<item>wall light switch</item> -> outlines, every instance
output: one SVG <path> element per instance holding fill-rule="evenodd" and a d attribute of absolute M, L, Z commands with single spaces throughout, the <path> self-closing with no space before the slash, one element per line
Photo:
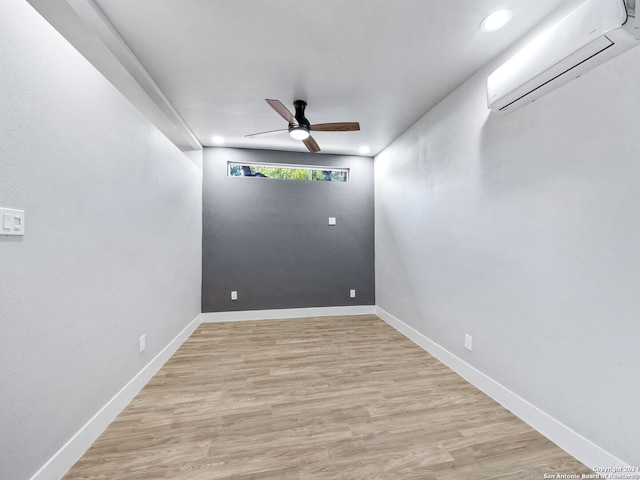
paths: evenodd
<path fill-rule="evenodd" d="M 237 291 L 231 291 L 231 300 L 235 301 L 236 299 L 237 301 L 238 295 Z"/>
<path fill-rule="evenodd" d="M 466 349 L 471 351 L 472 349 L 472 336 L 467 334 L 465 334 L 465 347 Z"/>
<path fill-rule="evenodd" d="M 356 296 L 356 291 L 355 289 L 351 289 L 350 292 L 350 298 L 355 298 Z"/>
<path fill-rule="evenodd" d="M 142 335 L 139 339 L 139 352 L 142 353 L 146 348 L 146 335 Z"/>
<path fill-rule="evenodd" d="M 328 225 L 333 226 L 337 225 L 336 224 L 336 217 L 329 217 L 328 221 Z"/>
<path fill-rule="evenodd" d="M 5 208 L 0 208 L 0 217 L 2 220 L 0 231 L 0 235 L 24 236 L 25 211 Z"/>

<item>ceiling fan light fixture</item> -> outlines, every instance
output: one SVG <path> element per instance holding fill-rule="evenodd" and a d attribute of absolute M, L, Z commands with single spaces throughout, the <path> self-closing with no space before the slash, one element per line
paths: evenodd
<path fill-rule="evenodd" d="M 295 139 L 298 140 L 303 140 L 307 139 L 310 135 L 309 130 L 301 126 L 294 126 L 289 129 L 290 136 Z"/>
<path fill-rule="evenodd" d="M 307 103 L 302 100 L 298 100 L 294 101 L 295 111 L 295 115 L 281 102 L 276 99 L 265 99 L 269 106 L 288 123 L 288 128 L 279 130 L 261 132 L 254 134 L 246 135 L 246 137 L 254 137 L 260 135 L 267 135 L 287 131 L 293 139 L 302 140 L 306 148 L 312 153 L 320 152 L 321 149 L 315 140 L 310 134 L 311 131 L 330 132 L 351 132 L 360 130 L 360 126 L 359 122 L 338 122 L 311 124 L 305 116 L 305 110 Z"/>
<path fill-rule="evenodd" d="M 493 12 L 486 16 L 482 21 L 480 25 L 480 29 L 484 32 L 492 32 L 500 29 L 506 25 L 511 20 L 512 16 L 512 11 L 508 9 L 502 9 Z"/>

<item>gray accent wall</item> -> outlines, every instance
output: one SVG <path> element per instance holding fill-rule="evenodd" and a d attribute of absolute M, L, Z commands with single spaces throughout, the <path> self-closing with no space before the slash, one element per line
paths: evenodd
<path fill-rule="evenodd" d="M 640 384 L 637 380 L 640 363 L 640 98 L 640 47 L 635 48 L 505 117 L 489 112 L 486 103 L 486 78 L 500 63 L 489 65 L 459 88 L 375 158 L 376 226 L 376 305 L 599 447 L 632 466 L 640 465 Z M 473 336 L 473 351 L 464 349 L 465 333 Z"/>
<path fill-rule="evenodd" d="M 161 133 L 25 1 L 0 1 L 0 206 L 25 210 L 25 237 L 0 236 L 0 479 L 28 480 L 61 449 L 133 379 L 186 327 L 198 318 L 200 311 L 202 170 Z M 146 351 L 139 353 L 139 337 L 146 334 Z"/>
<path fill-rule="evenodd" d="M 205 149 L 203 179 L 203 259 L 202 312 L 357 305 L 371 305 L 375 303 L 374 264 L 373 158 L 365 157 L 212 147 Z M 346 183 L 273 179 L 254 177 L 227 177 L 227 162 L 254 163 L 283 163 L 350 168 L 350 181 Z M 336 226 L 328 226 L 328 217 L 336 217 Z M 238 299 L 232 302 L 230 293 L 238 291 Z M 349 298 L 350 289 L 356 289 L 356 298 Z"/>

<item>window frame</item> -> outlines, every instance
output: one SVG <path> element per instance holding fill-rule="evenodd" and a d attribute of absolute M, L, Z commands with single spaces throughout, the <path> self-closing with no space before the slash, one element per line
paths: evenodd
<path fill-rule="evenodd" d="M 313 165 L 294 164 L 286 163 L 254 162 L 252 163 L 248 162 L 227 161 L 227 177 L 234 178 L 265 178 L 275 180 L 306 181 L 341 183 L 349 183 L 351 180 L 351 175 L 350 168 L 346 167 L 340 167 Z M 326 171 L 344 173 L 346 174 L 346 179 L 342 181 L 315 179 L 303 179 L 253 176 L 249 177 L 245 175 L 232 175 L 231 171 L 234 166 L 240 167 L 247 166 L 261 168 L 259 167 L 288 169 L 295 170 Z"/>

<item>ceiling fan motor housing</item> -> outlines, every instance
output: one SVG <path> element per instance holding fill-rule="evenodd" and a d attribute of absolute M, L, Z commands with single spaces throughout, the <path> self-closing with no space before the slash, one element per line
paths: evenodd
<path fill-rule="evenodd" d="M 295 118 L 297 121 L 299 126 L 309 129 L 311 124 L 305 116 L 305 110 L 307 103 L 302 100 L 294 100 L 295 114 Z"/>
<path fill-rule="evenodd" d="M 295 117 L 297 124 L 289 124 L 288 131 L 292 137 L 298 140 L 304 140 L 309 137 L 310 133 L 310 122 L 306 118 L 304 114 L 305 109 L 307 105 L 305 101 L 301 100 L 294 101 L 295 113 Z"/>

